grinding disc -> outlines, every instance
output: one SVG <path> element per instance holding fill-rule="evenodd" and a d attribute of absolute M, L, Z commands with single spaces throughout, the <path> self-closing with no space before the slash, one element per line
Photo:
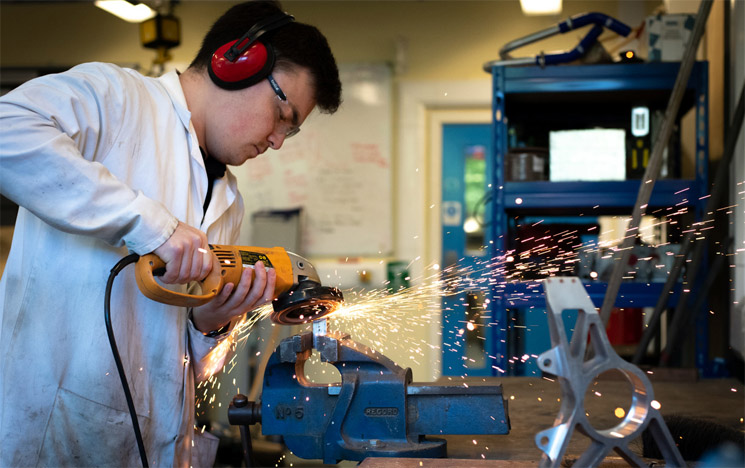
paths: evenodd
<path fill-rule="evenodd" d="M 324 317 L 335 311 L 343 301 L 343 294 L 338 288 L 323 286 L 316 282 L 307 280 L 301 282 L 295 287 L 276 298 L 273 303 L 273 311 L 270 317 L 274 323 L 286 325 L 290 325 L 307 323 Z"/>

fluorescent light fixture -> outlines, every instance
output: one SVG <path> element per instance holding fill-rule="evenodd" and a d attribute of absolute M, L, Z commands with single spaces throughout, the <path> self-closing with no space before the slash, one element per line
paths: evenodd
<path fill-rule="evenodd" d="M 521 7 L 524 14 L 529 16 L 540 15 L 556 15 L 561 13 L 562 9 L 562 0 L 520 0 Z"/>
<path fill-rule="evenodd" d="M 136 5 L 125 0 L 95 0 L 94 5 L 128 22 L 137 23 L 150 19 L 156 16 L 156 12 L 148 6 L 142 3 Z"/>

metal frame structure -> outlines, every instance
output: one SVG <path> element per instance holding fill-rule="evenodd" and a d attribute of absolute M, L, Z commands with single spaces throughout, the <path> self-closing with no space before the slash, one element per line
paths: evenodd
<path fill-rule="evenodd" d="M 631 465 L 643 468 L 647 465 L 629 446 L 645 429 L 649 430 L 666 462 L 666 466 L 685 467 L 685 463 L 661 415 L 656 408 L 652 386 L 644 371 L 620 358 L 614 351 L 605 332 L 604 324 L 577 277 L 544 279 L 552 348 L 538 356 L 538 366 L 545 372 L 557 376 L 562 390 L 561 407 L 553 427 L 539 432 L 535 438 L 536 444 L 543 453 L 539 467 L 559 467 L 575 429 L 591 440 L 589 446 L 576 462 L 576 466 L 598 466 L 611 451 L 615 451 Z M 585 395 L 596 377 L 608 371 L 618 371 L 627 379 L 632 393 L 632 402 L 625 415 L 615 426 L 605 429 L 598 429 L 589 421 L 585 405 Z M 570 341 L 564 331 L 563 312 L 567 310 L 577 310 L 578 316 Z M 588 346 L 593 350 L 589 359 L 585 359 Z"/>

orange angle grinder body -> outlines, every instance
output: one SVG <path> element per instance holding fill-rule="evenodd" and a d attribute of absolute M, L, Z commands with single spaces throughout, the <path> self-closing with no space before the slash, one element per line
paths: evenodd
<path fill-rule="evenodd" d="M 275 298 L 273 302 L 273 311 L 270 317 L 274 323 L 289 325 L 305 323 L 319 319 L 328 315 L 338 308 L 343 301 L 343 295 L 339 289 L 322 285 L 314 266 L 304 258 L 279 247 L 266 248 L 223 245 L 210 245 L 214 263 L 210 274 L 200 282 L 202 294 L 191 294 L 176 292 L 162 286 L 154 278 L 165 273 L 165 264 L 156 254 L 148 254 L 141 257 L 136 264 L 135 273 L 137 284 L 143 294 L 147 297 L 158 302 L 183 307 L 195 307 L 205 304 L 215 298 L 227 283 L 238 284 L 243 269 L 252 267 L 261 260 L 267 268 L 273 268 L 276 272 Z"/>

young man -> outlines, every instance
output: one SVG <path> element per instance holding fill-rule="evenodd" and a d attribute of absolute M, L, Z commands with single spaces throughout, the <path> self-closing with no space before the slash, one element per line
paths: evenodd
<path fill-rule="evenodd" d="M 277 149 L 296 132 L 314 107 L 332 114 L 340 104 L 341 87 L 334 58 L 323 35 L 314 27 L 291 21 L 275 2 L 251 2 L 233 7 L 212 26 L 194 62 L 180 76 L 175 71 L 155 80 L 108 64 L 83 64 L 61 74 L 41 77 L 0 98 L 0 191 L 20 206 L 11 250 L 0 287 L 0 466 L 134 466 L 140 463 L 127 405 L 108 342 L 103 316 L 105 284 L 111 268 L 128 253 L 155 253 L 167 263 L 163 281 L 184 292 L 184 283 L 205 277 L 213 265 L 207 243 L 236 244 L 244 208 L 234 177 L 225 165 L 239 165 L 269 149 Z M 150 465 L 204 466 L 213 464 L 217 439 L 194 431 L 194 385 L 203 370 L 202 359 L 242 314 L 271 300 L 275 282 L 274 271 L 258 263 L 254 272 L 247 268 L 238 285 L 228 285 L 214 301 L 192 310 L 161 304 L 145 298 L 138 290 L 131 270 L 118 275 L 111 297 L 113 328 L 132 394 Z M 225 45 L 237 40 L 256 24 L 264 25 L 251 33 L 263 44 L 241 52 L 235 62 L 225 58 Z M 242 68 L 241 60 L 258 61 L 262 69 Z"/>

